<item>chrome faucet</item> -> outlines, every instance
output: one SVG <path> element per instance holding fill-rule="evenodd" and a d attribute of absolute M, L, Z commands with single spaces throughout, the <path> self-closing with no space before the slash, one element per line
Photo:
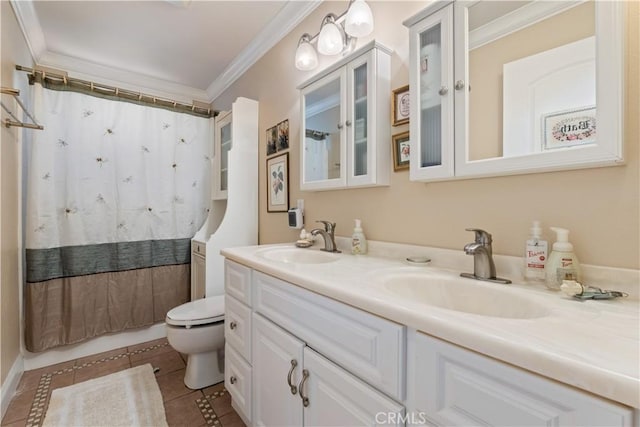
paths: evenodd
<path fill-rule="evenodd" d="M 315 236 L 321 234 L 324 240 L 325 246 L 326 247 L 320 250 L 327 251 L 327 252 L 340 253 L 341 251 L 337 249 L 334 233 L 335 233 L 336 223 L 332 223 L 328 221 L 321 220 L 319 221 L 315 221 L 324 224 L 324 229 L 318 228 L 312 230 L 310 235 Z"/>
<path fill-rule="evenodd" d="M 462 277 L 505 284 L 511 283 L 511 280 L 496 277 L 496 271 L 494 262 L 492 256 L 492 235 L 483 230 L 472 228 L 466 228 L 467 231 L 475 232 L 475 241 L 464 246 L 465 254 L 474 256 L 474 273 L 461 273 Z"/>

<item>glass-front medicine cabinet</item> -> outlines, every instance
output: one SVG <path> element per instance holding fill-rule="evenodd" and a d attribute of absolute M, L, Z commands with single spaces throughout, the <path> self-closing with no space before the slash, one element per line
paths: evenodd
<path fill-rule="evenodd" d="M 232 147 L 232 134 L 231 130 L 232 118 L 232 111 L 219 114 L 215 119 L 214 150 L 213 177 L 214 176 L 212 191 L 212 200 L 226 200 L 228 188 L 228 156 L 229 152 Z"/>
<path fill-rule="evenodd" d="M 622 163 L 623 72 L 624 2 L 594 1 L 462 1 L 438 1 L 405 22 L 410 32 L 411 138 L 411 179 L 421 181 L 482 176 L 493 176 L 614 165 Z"/>
<path fill-rule="evenodd" d="M 388 141 L 390 137 L 390 51 L 375 42 L 371 42 L 298 87 L 301 91 L 301 161 L 300 174 L 301 190 L 325 190 L 382 185 L 388 185 L 390 162 Z"/>

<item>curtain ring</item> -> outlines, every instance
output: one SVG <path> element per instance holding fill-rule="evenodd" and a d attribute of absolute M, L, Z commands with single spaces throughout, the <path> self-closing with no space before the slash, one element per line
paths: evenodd
<path fill-rule="evenodd" d="M 115 89 L 115 96 L 118 96 L 119 94 L 119 89 L 117 86 Z"/>
<path fill-rule="evenodd" d="M 94 89 L 94 83 L 92 82 L 90 82 L 90 90 L 93 91 Z"/>
<path fill-rule="evenodd" d="M 142 94 L 140 91 L 138 99 L 140 102 L 142 99 Z"/>

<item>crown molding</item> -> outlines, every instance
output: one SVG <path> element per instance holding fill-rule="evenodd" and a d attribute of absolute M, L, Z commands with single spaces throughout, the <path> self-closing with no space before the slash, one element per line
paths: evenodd
<path fill-rule="evenodd" d="M 33 2 L 29 1 L 10 0 L 10 3 L 13 9 L 22 32 L 25 38 L 33 60 L 37 63 L 41 56 L 46 52 L 47 48 L 45 38 L 38 18 L 34 8 Z"/>
<path fill-rule="evenodd" d="M 555 2 L 534 2 L 521 7 L 469 32 L 469 51 L 477 48 L 503 37 L 570 9 L 584 3 L 585 0 L 577 0 L 579 1 Z"/>
<path fill-rule="evenodd" d="M 309 1 L 288 1 L 278 13 L 260 33 L 256 36 L 251 44 L 247 46 L 209 86 L 206 91 L 211 103 L 226 90 L 266 53 L 288 34 L 305 18 L 321 4 L 323 0 L 311 0 Z"/>

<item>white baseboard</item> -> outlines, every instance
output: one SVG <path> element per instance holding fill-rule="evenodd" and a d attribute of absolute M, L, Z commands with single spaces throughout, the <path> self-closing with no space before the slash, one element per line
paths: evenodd
<path fill-rule="evenodd" d="M 98 337 L 79 344 L 63 346 L 39 353 L 32 353 L 24 350 L 24 370 L 31 370 L 107 351 L 123 347 L 130 346 L 157 339 L 166 337 L 166 329 L 164 322 L 149 327 Z"/>
<path fill-rule="evenodd" d="M 4 416 L 11 400 L 14 396 L 18 385 L 24 370 L 24 360 L 22 355 L 18 355 L 1 386 L 0 387 L 0 418 L 1 420 Z"/>

